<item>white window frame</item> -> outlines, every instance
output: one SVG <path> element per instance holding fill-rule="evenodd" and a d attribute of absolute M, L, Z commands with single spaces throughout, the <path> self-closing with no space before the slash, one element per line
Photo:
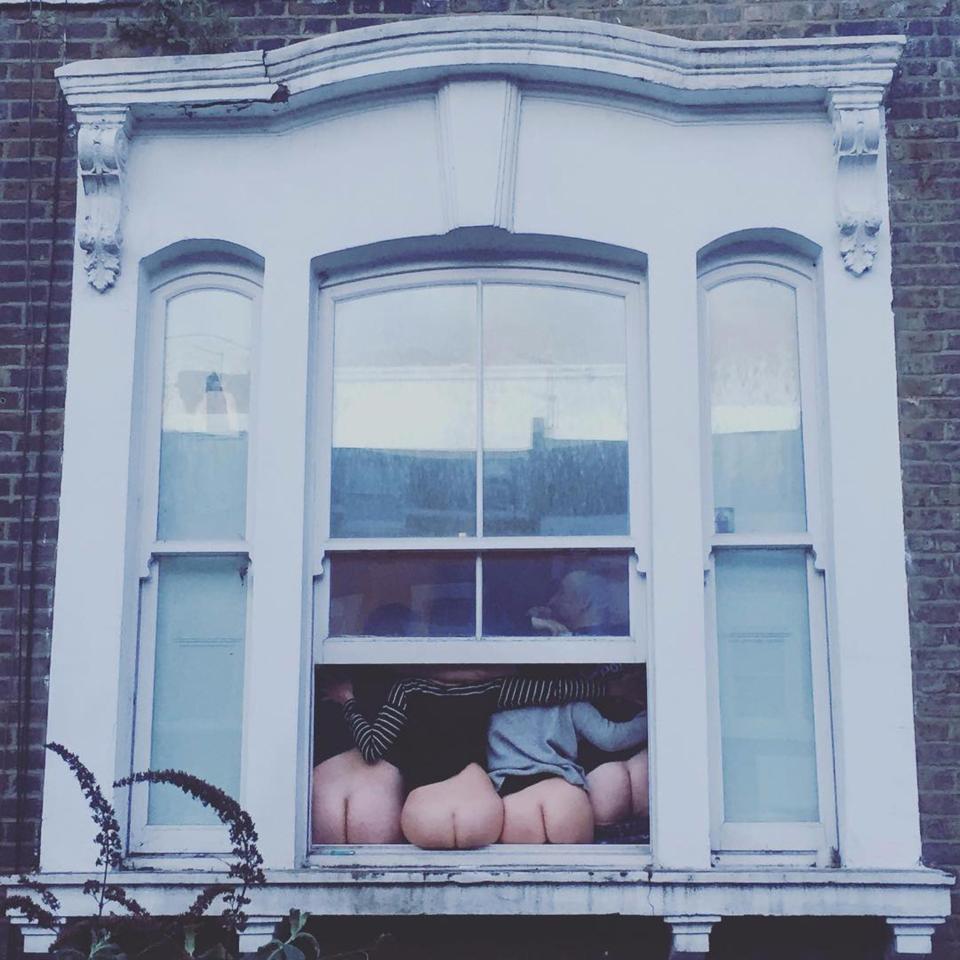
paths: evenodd
<path fill-rule="evenodd" d="M 829 867 L 836 857 L 836 806 L 833 764 L 833 741 L 827 633 L 827 594 L 830 536 L 823 508 L 823 489 L 830 489 L 826 464 L 820 452 L 824 423 L 821 410 L 825 403 L 821 348 L 821 317 L 817 294 L 817 265 L 794 255 L 759 249 L 751 253 L 713 254 L 698 272 L 701 360 L 703 522 L 705 555 L 706 629 L 710 691 L 711 836 L 715 862 L 742 863 L 778 861 Z M 724 814 L 715 565 L 718 551 L 757 548 L 802 551 L 805 557 L 819 819 L 811 822 L 779 822 L 747 823 L 726 821 Z M 789 288 L 795 296 L 800 388 L 806 529 L 792 533 L 715 533 L 715 523 L 711 416 L 710 347 L 711 323 L 707 304 L 709 292 L 723 285 L 756 279 L 770 281 Z"/>
<path fill-rule="evenodd" d="M 252 589 L 250 540 L 254 513 L 248 482 L 256 456 L 257 345 L 260 334 L 260 276 L 257 270 L 238 261 L 220 262 L 213 256 L 197 255 L 146 275 L 143 309 L 146 333 L 141 366 L 143 387 L 140 434 L 142 499 L 139 512 L 139 579 L 137 590 L 139 606 L 136 675 L 133 684 L 134 711 L 131 756 L 133 771 L 150 769 L 160 560 L 167 557 L 234 557 L 245 567 L 246 605 L 244 643 L 246 649 L 250 628 L 250 594 Z M 250 303 L 250 398 L 246 471 L 248 479 L 245 512 L 245 536 L 228 540 L 192 539 L 161 539 L 158 535 L 161 441 L 167 309 L 173 299 L 199 290 L 224 290 L 239 294 Z M 150 825 L 148 821 L 148 784 L 134 784 L 129 790 L 128 850 L 131 855 L 181 853 L 189 855 L 226 852 L 231 848 L 226 827 L 219 825 Z M 240 766 L 242 772 L 246 731 L 241 730 Z M 245 674 L 243 697 L 250 681 Z"/>
<path fill-rule="evenodd" d="M 309 633 L 314 665 L 495 663 L 565 664 L 619 662 L 645 663 L 650 626 L 646 579 L 649 568 L 649 416 L 647 404 L 648 369 L 645 273 L 544 256 L 541 260 L 504 262 L 428 261 L 384 271 L 349 271 L 332 278 L 324 277 L 318 292 L 314 334 L 311 433 L 311 550 L 307 588 L 314 599 Z M 330 538 L 330 522 L 334 355 L 332 342 L 336 303 L 369 294 L 442 285 L 475 285 L 480 314 L 483 282 L 587 290 L 623 298 L 625 315 L 628 460 L 629 534 L 606 536 L 504 536 L 373 538 Z M 545 638 L 520 637 L 472 638 L 328 638 L 331 554 L 338 552 L 448 551 L 467 554 L 490 551 L 502 554 L 532 550 L 621 550 L 627 553 L 631 636 L 625 638 L 583 637 Z M 572 845 L 541 847 L 500 844 L 482 851 L 443 853 L 402 845 L 312 845 L 309 862 L 316 866 L 335 865 L 348 849 L 352 863 L 363 865 L 412 863 L 461 867 L 523 862 L 551 864 L 649 862 L 649 845 Z M 478 385 L 477 443 L 482 444 L 482 381 Z M 482 508 L 482 469 L 478 469 L 477 522 Z M 483 598 L 477 593 L 478 618 Z M 481 444 L 477 467 L 483 467 Z"/>
<path fill-rule="evenodd" d="M 649 437 L 645 390 L 647 373 L 645 301 L 642 276 L 599 270 L 588 271 L 573 264 L 545 259 L 537 265 L 436 265 L 356 279 L 339 279 L 323 284 L 319 298 L 316 361 L 312 396 L 314 407 L 313 464 L 311 588 L 315 590 L 315 662 L 328 664 L 543 663 L 645 662 L 649 627 L 643 588 L 649 553 Z M 476 285 L 478 310 L 483 282 L 546 286 L 591 291 L 623 298 L 626 317 L 629 534 L 605 536 L 494 536 L 371 538 L 331 538 L 329 534 L 333 398 L 333 312 L 338 302 L 375 293 L 443 285 Z M 630 554 L 629 600 L 631 632 L 630 637 L 538 638 L 533 637 L 376 639 L 370 638 L 327 638 L 325 631 L 329 619 L 330 555 L 335 552 L 454 552 L 469 555 L 488 551 L 506 555 L 515 550 L 618 550 Z M 477 514 L 482 510 L 482 468 L 477 471 Z M 477 414 L 478 445 L 482 434 L 482 403 Z"/>

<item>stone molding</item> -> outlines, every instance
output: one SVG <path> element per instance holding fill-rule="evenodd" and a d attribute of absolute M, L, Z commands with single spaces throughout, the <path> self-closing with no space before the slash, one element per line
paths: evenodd
<path fill-rule="evenodd" d="M 85 204 L 79 236 L 90 283 L 101 292 L 113 285 L 120 270 L 124 166 L 129 132 L 132 121 L 178 127 L 206 122 L 264 126 L 291 121 L 305 109 L 329 101 L 426 85 L 436 87 L 447 151 L 458 149 L 457 126 L 450 114 L 461 88 L 487 86 L 485 117 L 491 125 L 493 205 L 483 222 L 509 228 L 509 198 L 504 191 L 515 156 L 520 97 L 525 83 L 566 84 L 584 92 L 628 96 L 661 103 L 678 120 L 756 110 L 783 115 L 800 108 L 823 110 L 825 103 L 834 122 L 840 253 L 848 270 L 859 276 L 874 263 L 881 220 L 876 181 L 881 133 L 881 102 L 906 39 L 899 36 L 696 42 L 625 27 L 564 18 L 485 15 L 398 22 L 319 37 L 268 52 L 118 59 L 71 63 L 56 70 L 65 97 L 80 119 L 80 168 Z M 456 180 L 450 177 L 445 185 L 446 214 L 451 227 L 476 223 L 476 211 L 461 209 Z"/>
<path fill-rule="evenodd" d="M 836 193 L 837 221 L 840 232 L 840 253 L 847 270 L 858 276 L 873 266 L 878 250 L 877 236 L 883 220 L 878 182 L 880 151 L 883 129 L 882 99 L 883 87 L 847 90 L 832 90 L 829 95 L 829 110 L 834 129 L 834 147 L 836 162 Z"/>
<path fill-rule="evenodd" d="M 84 255 L 84 267 L 91 285 L 101 293 L 113 285 L 120 272 L 125 171 L 128 148 L 128 110 L 96 113 L 79 112 L 78 155 L 78 170 L 83 189 L 78 221 L 77 238 Z"/>
<path fill-rule="evenodd" d="M 240 945 L 252 951 L 269 940 L 274 924 L 294 905 L 318 915 L 352 914 L 360 897 L 369 915 L 534 914 L 544 916 L 612 913 L 662 918 L 671 927 L 673 955 L 706 953 L 712 927 L 725 916 L 873 916 L 885 918 L 901 953 L 929 953 L 932 933 L 948 914 L 952 876 L 925 868 L 895 871 L 744 869 L 697 871 L 677 871 L 600 866 L 565 867 L 547 863 L 538 868 L 474 866 L 394 868 L 327 865 L 315 870 L 268 871 L 268 886 L 249 891 L 251 922 Z M 151 871 L 129 870 L 121 878 L 126 887 L 153 915 L 167 915 L 184 910 L 203 886 L 226 878 L 184 870 L 183 859 L 166 868 L 162 858 Z M 62 901 L 64 915 L 82 915 L 86 905 L 82 887 L 88 875 L 50 873 L 39 876 Z M 28 952 L 43 953 L 49 944 L 44 931 L 17 915 L 13 921 L 30 935 Z M 30 893 L 11 878 L 4 885 L 8 894 Z"/>

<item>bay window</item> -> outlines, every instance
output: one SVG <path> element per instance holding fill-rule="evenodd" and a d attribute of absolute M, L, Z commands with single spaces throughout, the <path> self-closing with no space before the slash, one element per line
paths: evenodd
<path fill-rule="evenodd" d="M 882 102 L 904 39 L 892 37 L 693 43 L 585 20 L 486 16 L 409 21 L 322 37 L 270 52 L 69 64 L 58 75 L 79 122 L 81 199 L 89 233 L 75 271 L 48 736 L 74 748 L 105 784 L 142 766 L 186 766 L 235 794 L 255 819 L 272 886 L 256 893 L 244 946 L 255 946 L 292 903 L 318 914 L 380 913 L 624 913 L 665 917 L 678 949 L 703 950 L 718 917 L 751 914 L 867 914 L 889 918 L 900 946 L 926 948 L 931 924 L 947 910 L 946 878 L 917 866 L 920 857 L 899 467 Z M 384 669 L 389 676 L 465 664 L 583 678 L 611 664 L 635 665 L 649 696 L 650 844 L 438 854 L 415 850 L 311 847 L 309 803 L 318 674 Z M 140 901 L 160 915 L 186 903 L 215 867 L 224 836 L 185 801 L 159 790 L 115 797 L 130 830 L 130 874 Z M 46 770 L 41 862 L 68 906 L 89 866 L 83 806 L 54 764 Z"/>

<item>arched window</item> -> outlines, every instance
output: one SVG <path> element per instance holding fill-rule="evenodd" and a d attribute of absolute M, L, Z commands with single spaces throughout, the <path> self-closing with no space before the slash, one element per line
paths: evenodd
<path fill-rule="evenodd" d="M 725 857 L 748 851 L 794 851 L 800 859 L 826 862 L 833 843 L 832 759 L 826 642 L 825 530 L 820 494 L 824 467 L 820 450 L 822 379 L 819 372 L 814 269 L 797 257 L 759 252 L 712 256 L 701 266 L 700 287 L 704 412 L 705 535 L 707 548 L 709 644 L 713 645 L 713 845 Z"/>
<path fill-rule="evenodd" d="M 258 273 L 253 269 L 202 260 L 194 254 L 187 269 L 168 268 L 155 275 L 147 293 L 142 461 L 145 496 L 141 505 L 141 576 L 134 768 L 187 769 L 236 796 L 240 787 L 249 518 L 247 479 L 250 461 L 254 352 L 259 304 Z M 225 839 L 216 816 L 174 788 L 162 785 L 133 789 L 131 851 L 171 850 L 170 829 L 179 830 L 175 843 L 183 849 L 220 849 Z M 192 839 L 183 840 L 183 827 L 191 828 Z"/>

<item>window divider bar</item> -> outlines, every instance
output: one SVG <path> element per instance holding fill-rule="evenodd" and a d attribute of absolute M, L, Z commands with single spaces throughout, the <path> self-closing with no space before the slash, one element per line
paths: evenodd
<path fill-rule="evenodd" d="M 240 555 L 250 558 L 249 543 L 243 540 L 197 540 L 195 541 L 158 541 L 151 545 L 149 552 L 149 557 L 193 555 Z"/>
<path fill-rule="evenodd" d="M 476 284 L 476 394 L 476 416 L 477 434 L 475 492 L 476 511 L 475 526 L 477 537 L 483 537 L 484 515 L 484 370 L 483 337 L 483 285 L 479 280 Z M 480 628 L 478 618 L 477 623 L 478 633 Z"/>
<path fill-rule="evenodd" d="M 710 550 L 729 548 L 775 548 L 779 549 L 800 548 L 814 549 L 816 541 L 811 533 L 761 533 L 730 534 L 717 534 L 711 537 Z"/>
<path fill-rule="evenodd" d="M 502 551 L 537 550 L 541 551 L 604 550 L 633 551 L 637 549 L 637 540 L 628 535 L 558 537 L 552 536 L 480 537 L 445 538 L 441 537 L 352 538 L 328 540 L 321 547 L 326 554 L 361 552 L 395 553 L 400 552 L 436 552 L 445 551 L 467 553 L 482 551 Z"/>

